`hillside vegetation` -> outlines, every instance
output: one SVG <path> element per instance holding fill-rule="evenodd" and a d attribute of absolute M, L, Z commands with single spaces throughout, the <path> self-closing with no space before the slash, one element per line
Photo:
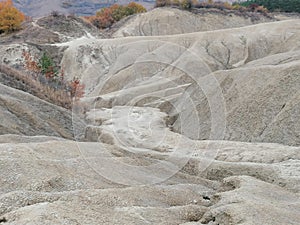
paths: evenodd
<path fill-rule="evenodd" d="M 263 6 L 269 10 L 272 11 L 291 12 L 296 12 L 300 13 L 300 1 L 298 0 L 247 0 L 247 1 L 239 3 L 235 3 L 235 5 L 240 5 L 248 7 L 254 7 L 258 5 Z"/>
<path fill-rule="evenodd" d="M 101 29 L 107 28 L 111 27 L 114 23 L 119 21 L 124 18 L 128 16 L 140 13 L 146 12 L 146 9 L 141 5 L 134 2 L 132 2 L 125 6 L 121 5 L 115 4 L 107 8 L 104 8 L 97 12 L 95 16 L 85 17 L 87 20 L 97 27 Z"/>
<path fill-rule="evenodd" d="M 19 30 L 21 28 L 21 24 L 25 19 L 25 18 L 24 14 L 14 7 L 13 4 L 12 0 L 3 0 L 5 1 L 0 1 L 0 34 L 3 33 L 8 33 Z"/>
<path fill-rule="evenodd" d="M 263 13 L 267 15 L 268 10 L 265 7 L 261 5 L 251 5 L 251 4 L 243 6 L 242 4 L 238 3 L 236 3 L 232 4 L 226 1 L 215 1 L 211 0 L 207 1 L 203 1 L 183 0 L 156 0 L 156 7 L 166 7 L 164 6 L 180 7 L 181 9 L 188 10 L 200 8 L 210 9 L 212 8 L 222 10 L 232 10 L 239 11 L 244 13 L 249 12 L 258 12 Z"/>

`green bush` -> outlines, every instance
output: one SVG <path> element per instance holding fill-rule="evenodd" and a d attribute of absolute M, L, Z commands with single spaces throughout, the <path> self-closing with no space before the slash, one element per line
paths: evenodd
<path fill-rule="evenodd" d="M 182 0 L 180 3 L 180 7 L 183 9 L 190 9 L 192 7 L 192 3 L 191 0 Z"/>
<path fill-rule="evenodd" d="M 131 15 L 128 11 L 124 6 L 120 6 L 113 11 L 112 12 L 112 16 L 114 20 L 115 21 L 119 21 L 123 18 L 129 15 Z"/>
<path fill-rule="evenodd" d="M 57 69 L 54 62 L 53 61 L 51 57 L 50 57 L 45 53 L 44 52 L 42 56 L 39 60 L 39 62 L 38 64 L 41 71 L 41 72 L 47 76 L 55 76 L 57 72 Z"/>
<path fill-rule="evenodd" d="M 300 13 L 300 0 L 249 0 L 247 1 L 238 3 L 234 3 L 234 4 L 238 4 L 247 7 L 251 7 L 251 5 L 253 5 L 257 4 L 258 5 L 263 6 L 266 8 L 270 11 L 274 11 L 291 12 L 296 12 Z"/>

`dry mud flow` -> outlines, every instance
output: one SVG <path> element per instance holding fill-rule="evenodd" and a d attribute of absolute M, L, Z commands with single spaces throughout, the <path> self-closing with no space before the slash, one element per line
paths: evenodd
<path fill-rule="evenodd" d="M 0 224 L 10 225 L 97 224 L 174 224 L 246 225 L 261 224 L 268 225 L 299 224 L 300 214 L 300 19 L 278 20 L 263 17 L 256 20 L 231 14 L 193 14 L 189 12 L 166 8 L 158 9 L 130 18 L 107 33 L 99 33 L 78 19 L 59 17 L 63 22 L 53 22 L 53 18 L 43 18 L 26 25 L 26 29 L 12 37 L 2 39 L 0 47 L 0 62 L 14 67 L 22 63 L 22 51 L 27 50 L 37 54 L 46 50 L 62 64 L 67 79 L 80 78 L 85 85 L 85 96 L 69 110 L 44 101 L 24 90 L 24 85 L 12 80 L 7 81 L 7 75 L 0 72 Z M 64 24 L 75 28 L 68 33 Z M 40 38 L 31 33 L 42 33 Z"/>

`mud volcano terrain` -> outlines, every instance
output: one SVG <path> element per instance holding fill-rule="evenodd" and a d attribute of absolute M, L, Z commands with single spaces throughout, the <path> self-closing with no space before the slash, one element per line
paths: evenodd
<path fill-rule="evenodd" d="M 176 9 L 162 8 L 129 18 L 115 25 L 111 30 L 101 32 L 77 18 L 60 16 L 42 18 L 29 23 L 18 33 L 0 39 L 0 63 L 11 68 L 21 67 L 23 49 L 37 55 L 47 51 L 65 70 L 65 78 L 71 80 L 77 76 L 85 85 L 85 95 L 69 110 L 47 101 L 47 96 L 39 94 L 30 83 L 15 79 L 2 69 L 0 75 L 0 224 L 10 225 L 67 224 L 71 225 L 86 224 L 171 224 L 250 225 L 257 224 L 272 225 L 299 224 L 300 216 L 300 19 L 282 20 L 261 16 L 250 17 L 232 13 L 210 12 L 194 14 Z"/>

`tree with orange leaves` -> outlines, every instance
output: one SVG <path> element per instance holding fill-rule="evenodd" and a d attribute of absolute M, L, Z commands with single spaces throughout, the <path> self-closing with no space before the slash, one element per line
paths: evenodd
<path fill-rule="evenodd" d="M 116 22 L 122 19 L 123 18 L 134 14 L 146 12 L 146 9 L 141 5 L 137 3 L 133 2 L 132 2 L 127 5 L 121 5 L 115 4 L 107 8 L 103 8 L 99 11 L 94 16 L 86 17 L 84 18 L 86 19 L 90 22 L 96 26 L 101 29 L 109 28 L 110 27 Z"/>
<path fill-rule="evenodd" d="M 25 19 L 25 18 L 24 14 L 14 7 L 12 0 L 4 0 L 2 1 L 0 0 L 0 33 L 9 33 L 20 29 L 21 28 L 21 24 Z"/>

